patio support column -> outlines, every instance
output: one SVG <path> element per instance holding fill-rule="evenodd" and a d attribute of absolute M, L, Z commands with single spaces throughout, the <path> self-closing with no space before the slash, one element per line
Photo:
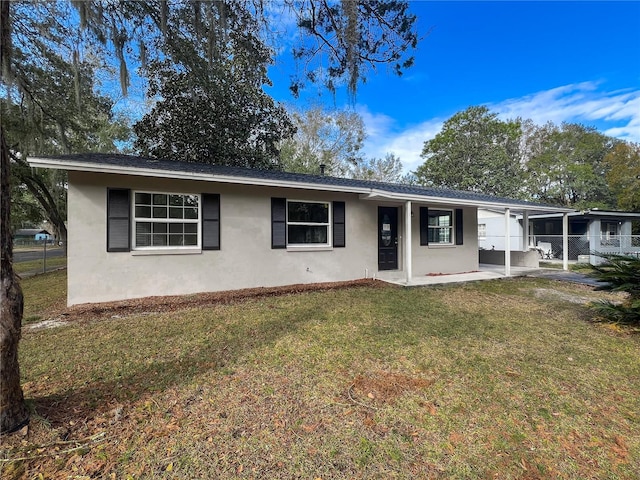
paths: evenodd
<path fill-rule="evenodd" d="M 529 226 L 528 211 L 524 209 L 523 216 L 523 229 L 522 250 L 523 252 L 527 252 L 529 248 Z"/>
<path fill-rule="evenodd" d="M 562 220 L 563 240 L 562 246 L 563 252 L 563 270 L 568 270 L 568 213 L 564 212 Z"/>
<path fill-rule="evenodd" d="M 511 276 L 511 262 L 510 253 L 511 249 L 510 242 L 510 208 L 506 208 L 505 211 L 505 256 L 504 260 L 505 266 L 505 276 Z"/>
<path fill-rule="evenodd" d="M 411 246 L 412 236 L 411 230 L 412 214 L 412 205 L 410 200 L 405 203 L 405 222 L 404 220 L 405 228 L 404 242 L 405 258 L 405 264 L 406 282 L 408 286 L 411 282 L 412 272 L 412 250 Z"/>

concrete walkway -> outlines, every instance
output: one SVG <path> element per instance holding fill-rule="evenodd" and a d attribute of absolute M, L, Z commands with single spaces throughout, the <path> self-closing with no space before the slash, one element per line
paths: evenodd
<path fill-rule="evenodd" d="M 438 285 L 452 283 L 458 283 L 505 278 L 503 266 L 481 264 L 479 271 L 458 274 L 436 275 L 429 275 L 413 277 L 407 282 L 403 271 L 388 271 L 378 272 L 376 278 L 383 281 L 394 284 L 408 287 L 417 286 Z M 525 276 L 558 280 L 584 284 L 594 286 L 601 285 L 600 283 L 584 274 L 558 269 L 511 267 L 511 277 Z"/>
<path fill-rule="evenodd" d="M 539 278 L 544 278 L 588 285 L 593 286 L 602 286 L 604 282 L 600 282 L 593 278 L 581 273 L 569 271 L 565 271 L 560 269 L 547 269 L 543 268 L 526 275 L 529 276 Z"/>

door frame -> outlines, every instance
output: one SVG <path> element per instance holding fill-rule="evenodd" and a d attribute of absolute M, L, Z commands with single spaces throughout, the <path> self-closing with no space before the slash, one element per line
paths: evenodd
<path fill-rule="evenodd" d="M 400 252 L 398 239 L 399 237 L 399 208 L 396 206 L 390 206 L 378 205 L 377 212 L 377 243 L 378 265 L 378 271 L 399 270 L 399 252 Z M 380 263 L 380 252 L 383 247 L 381 241 L 381 234 L 383 226 L 382 222 L 383 218 L 382 215 L 384 210 L 393 210 L 395 219 L 395 227 L 392 223 L 390 227 L 391 235 L 391 241 L 393 245 L 395 261 L 391 267 Z"/>

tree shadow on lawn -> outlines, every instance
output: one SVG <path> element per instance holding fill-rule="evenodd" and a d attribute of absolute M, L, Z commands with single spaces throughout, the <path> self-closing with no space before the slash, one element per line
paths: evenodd
<path fill-rule="evenodd" d="M 42 417 L 53 427 L 69 426 L 70 421 L 80 423 L 102 415 L 126 404 L 132 404 L 161 393 L 171 387 L 187 385 L 200 375 L 213 372 L 223 373 L 232 369 L 236 362 L 251 355 L 256 349 L 273 345 L 285 336 L 296 333 L 327 314 L 319 305 L 326 305 L 327 300 L 321 293 L 316 297 L 304 295 L 294 307 L 282 308 L 275 303 L 266 303 L 259 321 L 245 322 L 241 320 L 225 323 L 203 335 L 193 350 L 179 357 L 155 362 L 138 359 L 123 376 L 101 372 L 99 364 L 87 366 L 96 371 L 92 376 L 111 375 L 106 379 L 90 380 L 81 384 L 81 379 L 76 380 L 77 388 L 72 387 L 58 393 L 29 399 L 36 414 Z M 453 312 L 440 303 L 438 290 L 429 290 L 429 295 L 415 296 L 420 290 L 408 290 L 391 287 L 382 296 L 380 287 L 375 287 L 370 293 L 366 302 L 358 306 L 358 313 L 349 312 L 349 321 L 359 325 L 356 330 L 343 330 L 328 340 L 332 348 L 346 335 L 352 349 L 359 349 L 367 355 L 387 355 L 390 350 L 418 342 L 420 338 L 434 336 L 444 340 L 504 335 L 488 317 L 475 313 L 472 318 L 465 312 Z M 180 315 L 189 315 L 185 312 L 172 312 L 176 322 L 180 321 Z M 135 337 L 130 338 L 130 348 L 135 348 Z M 331 298 L 331 302 L 338 303 L 347 300 Z"/>
<path fill-rule="evenodd" d="M 223 372 L 239 359 L 250 355 L 254 349 L 273 344 L 286 335 L 293 333 L 314 319 L 317 309 L 312 304 L 287 312 L 274 311 L 273 316 L 249 325 L 239 322 L 214 331 L 206 339 L 206 345 L 195 349 L 184 356 L 173 360 L 148 363 L 143 361 L 138 362 L 134 372 L 125 376 L 83 385 L 79 388 L 70 388 L 58 394 L 27 399 L 35 414 L 43 418 L 53 428 L 66 427 L 68 437 L 72 429 L 68 426 L 76 424 L 73 430 L 81 429 L 82 424 L 107 413 L 124 404 L 131 404 L 152 395 L 160 393 L 171 387 L 189 384 L 197 376 L 214 371 Z"/>

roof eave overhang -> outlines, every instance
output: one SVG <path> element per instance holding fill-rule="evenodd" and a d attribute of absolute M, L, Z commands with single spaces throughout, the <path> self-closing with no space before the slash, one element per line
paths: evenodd
<path fill-rule="evenodd" d="M 126 167 L 105 164 L 99 165 L 80 162 L 62 162 L 46 158 L 30 158 L 29 163 L 32 167 L 41 168 L 48 168 L 95 173 L 112 174 L 149 177 L 204 181 L 211 182 L 249 185 L 279 187 L 357 193 L 367 193 L 371 189 L 351 187 L 345 187 L 337 185 L 269 179 L 264 178 L 226 175 L 208 173 L 186 172 L 148 168 Z"/>
<path fill-rule="evenodd" d="M 370 193 L 360 195 L 361 200 L 395 201 L 400 202 L 412 201 L 418 203 L 424 203 L 454 206 L 472 206 L 480 208 L 503 210 L 508 209 L 512 209 L 512 213 L 525 211 L 538 213 L 543 212 L 548 212 L 561 214 L 571 212 L 575 210 L 566 208 L 540 205 L 526 205 L 518 203 L 514 203 L 494 201 L 488 201 L 431 196 L 395 193 L 383 191 L 379 191 L 372 189 Z"/>
<path fill-rule="evenodd" d="M 549 213 L 562 213 L 575 211 L 571 209 L 557 207 L 486 201 L 389 192 L 372 188 L 348 186 L 319 183 L 269 179 L 256 177 L 221 175 L 209 173 L 187 172 L 106 164 L 98 164 L 87 162 L 62 160 L 54 158 L 30 157 L 27 162 L 34 168 L 46 168 L 95 173 L 190 180 L 236 184 L 275 187 L 359 194 L 360 200 L 374 200 L 403 202 L 410 201 L 443 205 L 468 206 L 487 208 L 512 209 L 516 211 L 531 211 Z"/>

